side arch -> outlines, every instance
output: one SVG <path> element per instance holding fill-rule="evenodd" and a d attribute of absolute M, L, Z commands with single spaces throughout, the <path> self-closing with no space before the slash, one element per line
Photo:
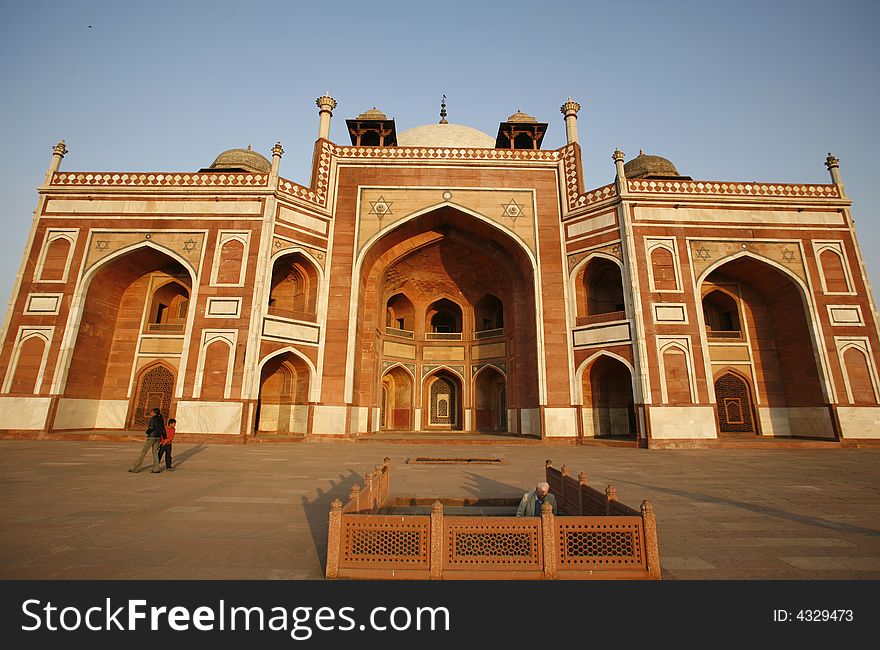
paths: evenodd
<path fill-rule="evenodd" d="M 316 385 L 315 379 L 317 374 L 317 370 L 311 360 L 301 352 L 290 345 L 270 353 L 260 360 L 255 377 L 261 377 L 264 366 L 270 360 L 275 357 L 286 353 L 290 353 L 304 361 L 309 370 L 309 402 L 316 402 L 320 401 L 320 387 Z M 259 383 L 256 392 L 259 393 Z"/>

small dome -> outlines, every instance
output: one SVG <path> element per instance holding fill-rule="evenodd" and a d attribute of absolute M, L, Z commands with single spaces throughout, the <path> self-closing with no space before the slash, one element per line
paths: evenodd
<path fill-rule="evenodd" d="M 457 124 L 430 124 L 409 129 L 398 134 L 397 139 L 398 146 L 406 147 L 491 148 L 495 148 L 495 138 L 474 128 Z"/>
<path fill-rule="evenodd" d="M 231 149 L 223 152 L 214 160 L 209 169 L 239 170 L 252 173 L 267 174 L 271 171 L 271 164 L 268 159 L 250 148 L 250 146 L 246 149 Z"/>
<path fill-rule="evenodd" d="M 512 115 L 508 117 L 507 122 L 515 122 L 536 123 L 537 121 L 535 117 L 522 112 L 518 110 L 517 112 Z"/>
<path fill-rule="evenodd" d="M 362 113 L 358 115 L 356 119 L 361 120 L 369 120 L 384 121 L 388 119 L 386 115 L 375 107 Z"/>
<path fill-rule="evenodd" d="M 656 176 L 680 176 L 673 163 L 667 159 L 659 156 L 644 154 L 641 150 L 638 156 L 625 163 L 624 168 L 624 172 L 627 178 L 634 179 Z"/>

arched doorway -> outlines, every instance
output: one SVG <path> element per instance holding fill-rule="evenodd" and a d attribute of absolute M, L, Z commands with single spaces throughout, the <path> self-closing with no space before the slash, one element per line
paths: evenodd
<path fill-rule="evenodd" d="M 490 366 L 486 366 L 478 372 L 475 378 L 474 387 L 475 430 L 480 431 L 506 431 L 506 384 L 504 375 L 495 368 Z"/>
<path fill-rule="evenodd" d="M 452 430 L 458 430 L 462 428 L 461 406 L 462 393 L 460 380 L 453 373 L 443 370 L 431 376 L 425 381 L 425 388 L 424 392 L 426 401 L 425 410 L 427 417 L 427 429 Z"/>
<path fill-rule="evenodd" d="M 102 428 L 146 427 L 145 408 L 148 420 L 152 407 L 160 407 L 166 416 L 172 411 L 179 363 L 183 350 L 189 313 L 192 278 L 190 268 L 171 255 L 151 244 L 144 244 L 108 259 L 87 274 L 85 289 L 71 318 L 76 328 L 76 339 L 68 361 L 61 361 L 68 369 L 62 383 L 62 397 L 66 400 L 79 400 L 75 409 L 67 408 L 61 427 L 90 428 L 100 422 Z"/>
<path fill-rule="evenodd" d="M 719 433 L 724 434 L 756 434 L 757 432 L 750 386 L 746 380 L 735 372 L 727 371 L 718 377 L 714 383 L 718 411 Z"/>
<path fill-rule="evenodd" d="M 361 255 L 357 289 L 358 307 L 351 311 L 351 327 L 356 343 L 350 375 L 353 406 L 375 408 L 378 417 L 373 429 L 389 427 L 390 410 L 382 406 L 393 401 L 386 382 L 377 380 L 387 367 L 405 363 L 416 377 L 426 377 L 442 366 L 450 370 L 449 384 L 437 384 L 436 391 L 445 387 L 451 402 L 436 402 L 432 417 L 430 388 L 425 381 L 415 387 L 412 427 L 425 431 L 438 428 L 475 429 L 484 425 L 482 414 L 478 426 L 472 392 L 476 369 L 489 364 L 504 369 L 504 389 L 493 387 L 491 430 L 508 430 L 507 413 L 514 413 L 513 423 L 521 422 L 519 410 L 537 408 L 543 391 L 538 350 L 540 315 L 536 313 L 534 262 L 525 243 L 493 224 L 451 207 L 441 207 L 384 230 Z"/>
<path fill-rule="evenodd" d="M 383 395 L 381 420 L 383 430 L 411 430 L 413 426 L 413 381 L 409 373 L 400 366 L 396 366 L 386 372 L 382 379 L 382 391 Z"/>
<path fill-rule="evenodd" d="M 308 400 L 310 380 L 310 370 L 307 363 L 302 358 L 291 352 L 284 352 L 268 359 L 263 365 L 261 372 L 260 390 L 255 425 L 255 431 L 259 433 L 306 433 L 308 422 Z"/>
<path fill-rule="evenodd" d="M 637 431 L 631 373 L 628 367 L 618 359 L 602 354 L 593 361 L 584 371 L 582 377 L 584 424 L 585 434 L 596 437 L 636 437 Z"/>
<path fill-rule="evenodd" d="M 175 375 L 172 369 L 161 363 L 156 363 L 145 368 L 139 373 L 137 383 L 134 400 L 134 405 L 129 421 L 129 427 L 134 430 L 145 429 L 149 422 L 154 408 L 159 408 L 165 420 L 169 417 L 175 382 Z"/>
<path fill-rule="evenodd" d="M 750 254 L 745 254 L 718 265 L 706 274 L 700 285 L 709 357 L 728 366 L 731 358 L 737 358 L 733 374 L 723 381 L 721 395 L 715 394 L 719 415 L 719 433 L 760 433 L 771 436 L 835 437 L 834 426 L 826 406 L 825 381 L 814 342 L 809 305 L 804 289 L 795 276 Z"/>

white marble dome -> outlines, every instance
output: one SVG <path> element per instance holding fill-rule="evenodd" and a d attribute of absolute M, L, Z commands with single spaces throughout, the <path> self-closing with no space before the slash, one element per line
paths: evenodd
<path fill-rule="evenodd" d="M 474 128 L 457 124 L 430 124 L 405 130 L 397 135 L 397 145 L 403 147 L 432 147 L 455 148 L 495 148 L 495 138 Z"/>

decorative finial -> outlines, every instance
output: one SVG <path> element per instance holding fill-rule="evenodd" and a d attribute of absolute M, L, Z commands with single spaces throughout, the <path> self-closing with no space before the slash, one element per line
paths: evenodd
<path fill-rule="evenodd" d="M 447 114 L 446 107 L 446 97 L 444 93 L 441 102 L 441 107 L 440 116 L 441 118 L 439 124 L 448 124 L 448 121 L 446 119 Z"/>
<path fill-rule="evenodd" d="M 645 155 L 642 149 L 641 150 L 640 148 L 638 156 L 639 154 L 639 156 L 643 156 Z"/>
<path fill-rule="evenodd" d="M 319 108 L 323 110 L 327 110 L 331 111 L 336 108 L 337 104 L 336 100 L 332 97 L 328 91 L 323 95 L 316 99 L 316 104 Z"/>
<path fill-rule="evenodd" d="M 581 105 L 570 97 L 569 97 L 567 101 L 560 107 L 560 111 L 566 118 L 570 116 L 576 117 L 578 112 L 581 108 Z"/>
<path fill-rule="evenodd" d="M 619 149 L 615 149 L 613 153 L 612 158 L 615 163 L 619 162 L 623 162 L 625 158 L 625 154 L 620 150 Z"/>
<path fill-rule="evenodd" d="M 275 142 L 277 143 L 273 146 L 272 151 L 273 156 L 277 156 L 280 157 L 283 155 L 284 151 L 280 142 Z"/>
<path fill-rule="evenodd" d="M 833 168 L 839 168 L 839 160 L 835 157 L 829 152 L 826 158 L 825 164 L 827 169 L 830 171 Z"/>
<path fill-rule="evenodd" d="M 252 145 L 250 144 L 247 145 L 247 150 L 250 151 L 252 151 Z"/>
<path fill-rule="evenodd" d="M 58 155 L 62 157 L 68 153 L 64 140 L 62 138 L 53 148 L 53 152 Z"/>

